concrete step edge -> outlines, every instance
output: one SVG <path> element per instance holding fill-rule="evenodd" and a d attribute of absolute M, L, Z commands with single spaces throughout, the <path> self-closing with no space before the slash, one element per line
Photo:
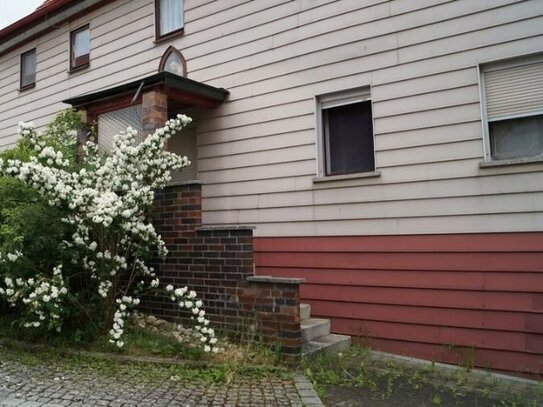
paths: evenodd
<path fill-rule="evenodd" d="M 346 335 L 330 334 L 325 336 L 317 338 L 304 344 L 302 347 L 302 357 L 312 357 L 323 353 L 327 354 L 334 353 L 338 353 L 346 351 L 350 347 L 351 341 L 351 337 Z"/>
<path fill-rule="evenodd" d="M 304 303 L 300 304 L 300 319 L 301 321 L 306 320 L 311 318 L 311 308 L 310 304 L 309 304 Z"/>
<path fill-rule="evenodd" d="M 330 334 L 330 320 L 326 319 L 313 318 L 309 318 L 300 322 L 301 329 L 302 343 L 304 343 L 312 340 L 315 338 L 322 337 Z"/>

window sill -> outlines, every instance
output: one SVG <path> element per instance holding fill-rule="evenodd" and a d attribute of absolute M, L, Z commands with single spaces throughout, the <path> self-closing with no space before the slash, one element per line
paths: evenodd
<path fill-rule="evenodd" d="M 517 158 L 513 159 L 503 160 L 487 161 L 483 161 L 479 163 L 479 167 L 482 169 L 490 168 L 511 166 L 520 165 L 539 163 L 543 163 L 543 155 L 537 155 L 539 156 Z"/>
<path fill-rule="evenodd" d="M 202 185 L 202 181 L 198 180 L 187 180 L 185 181 L 172 181 L 166 184 L 167 187 L 177 186 L 190 185 Z"/>
<path fill-rule="evenodd" d="M 19 92 L 22 92 L 35 88 L 36 84 L 35 83 L 31 83 L 33 84 L 26 85 L 22 87 L 19 88 Z"/>
<path fill-rule="evenodd" d="M 341 175 L 327 176 L 313 177 L 313 183 L 319 183 L 335 181 L 352 180 L 370 178 L 376 178 L 381 176 L 381 171 L 373 171 L 371 172 L 357 173 Z"/>
<path fill-rule="evenodd" d="M 75 67 L 71 67 L 68 72 L 70 74 L 74 74 L 84 70 L 90 67 L 90 64 L 88 63 L 86 64 Z"/>
<path fill-rule="evenodd" d="M 154 44 L 159 44 L 163 42 L 167 41 L 175 37 L 180 36 L 184 34 L 184 28 L 182 28 L 161 36 L 157 36 L 154 42 Z"/>

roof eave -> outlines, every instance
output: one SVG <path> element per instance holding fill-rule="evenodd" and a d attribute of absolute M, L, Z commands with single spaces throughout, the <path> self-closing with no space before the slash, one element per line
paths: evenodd
<path fill-rule="evenodd" d="M 223 88 L 216 88 L 212 86 L 186 78 L 175 75 L 168 72 L 161 72 L 144 78 L 100 91 L 64 100 L 63 102 L 77 108 L 82 107 L 105 100 L 121 96 L 131 92 L 135 93 L 143 83 L 142 89 L 147 89 L 160 86 L 174 90 L 196 95 L 205 98 L 218 104 L 224 101 L 229 94 L 227 90 Z"/>
<path fill-rule="evenodd" d="M 61 0 L 40 7 L 27 16 L 0 30 L 0 56 L 4 55 L 9 52 L 37 38 L 46 33 L 58 28 L 62 24 L 73 19 L 81 16 L 114 0 Z"/>

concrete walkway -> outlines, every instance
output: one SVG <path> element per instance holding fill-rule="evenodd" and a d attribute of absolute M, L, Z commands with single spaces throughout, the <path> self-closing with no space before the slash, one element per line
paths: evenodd
<path fill-rule="evenodd" d="M 235 380 L 218 384 L 210 384 L 200 379 L 185 379 L 170 375 L 171 371 L 164 367 L 157 376 L 156 367 L 152 375 L 146 375 L 146 365 L 137 365 L 131 368 L 126 365 L 118 371 L 110 372 L 106 375 L 91 367 L 43 366 L 10 361 L 0 361 L 0 406 L 134 406 L 281 406 L 305 406 L 310 407 L 323 406 L 309 381 L 302 375 L 296 374 L 291 377 Z"/>

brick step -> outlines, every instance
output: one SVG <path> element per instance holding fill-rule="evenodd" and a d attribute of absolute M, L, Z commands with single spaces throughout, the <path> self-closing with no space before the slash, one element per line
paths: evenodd
<path fill-rule="evenodd" d="M 327 354 L 343 352 L 349 348 L 351 343 L 351 338 L 350 336 L 334 334 L 331 334 L 316 338 L 302 345 L 302 357 L 312 357 L 318 354 L 326 353 Z"/>
<path fill-rule="evenodd" d="M 306 304 L 302 303 L 301 305 L 300 303 L 300 320 L 306 320 L 310 318 L 311 311 L 311 307 L 310 304 Z"/>
<path fill-rule="evenodd" d="M 311 318 L 301 321 L 301 331 L 302 343 L 308 342 L 316 338 L 325 336 L 330 334 L 330 320 L 326 319 Z"/>

